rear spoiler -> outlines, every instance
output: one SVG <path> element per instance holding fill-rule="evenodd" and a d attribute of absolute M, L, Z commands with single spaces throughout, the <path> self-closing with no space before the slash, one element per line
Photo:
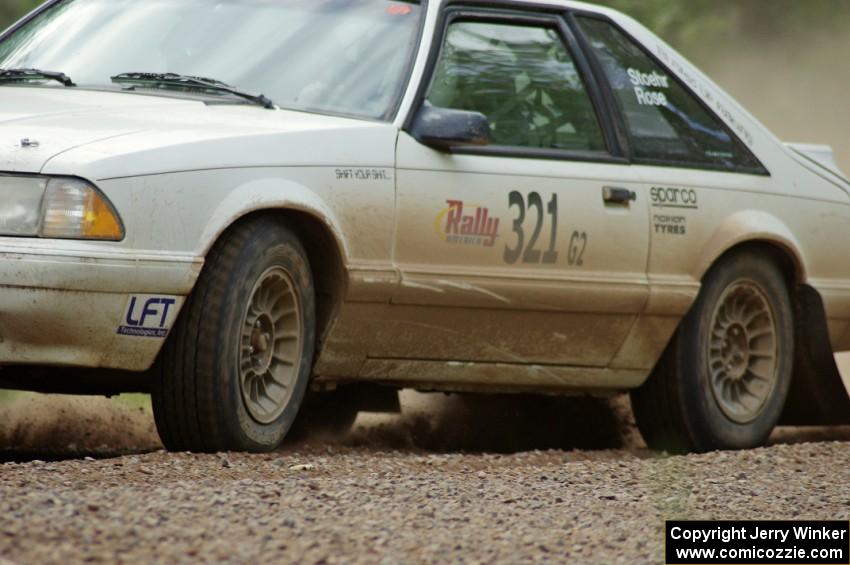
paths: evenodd
<path fill-rule="evenodd" d="M 830 146 L 824 145 L 793 143 L 784 144 L 795 153 L 801 156 L 812 163 L 840 178 L 845 182 L 849 182 L 846 175 L 841 171 L 835 158 L 834 150 Z"/>

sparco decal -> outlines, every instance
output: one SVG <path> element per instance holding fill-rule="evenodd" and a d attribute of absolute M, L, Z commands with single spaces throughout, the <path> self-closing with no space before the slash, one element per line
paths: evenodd
<path fill-rule="evenodd" d="M 461 200 L 446 200 L 447 206 L 438 215 L 435 222 L 435 229 L 442 239 L 450 243 L 473 245 L 481 245 L 487 247 L 492 247 L 498 237 L 500 218 L 490 217 L 489 208 L 466 203 Z"/>
<path fill-rule="evenodd" d="M 698 194 L 694 189 L 667 187 L 651 187 L 650 192 L 651 201 L 653 207 L 664 208 L 674 208 L 699 209 Z"/>

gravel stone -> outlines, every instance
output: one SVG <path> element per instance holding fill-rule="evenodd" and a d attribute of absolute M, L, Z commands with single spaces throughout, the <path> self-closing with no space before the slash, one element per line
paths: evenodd
<path fill-rule="evenodd" d="M 426 453 L 419 450 L 388 450 L 366 447 L 300 445 L 274 455 L 190 455 L 159 452 L 101 460 L 33 461 L 0 466 L 0 558 L 0 565 L 15 563 L 144 562 L 148 563 L 231 562 L 383 563 L 503 562 L 653 563 L 662 561 L 664 519 L 847 519 L 850 510 L 850 445 L 845 441 L 780 445 L 745 452 L 666 457 L 640 449 L 589 451 L 531 451 L 513 454 Z M 302 462 L 285 466 L 282 460 Z"/>
<path fill-rule="evenodd" d="M 197 455 L 159 451 L 150 416 L 113 410 L 107 414 L 80 412 L 85 417 L 77 432 L 56 435 L 57 425 L 40 425 L 41 432 L 22 436 L 16 431 L 38 423 L 34 417 L 19 425 L 13 416 L 5 426 L 13 431 L 0 444 L 0 484 L 0 565 L 39 563 L 194 563 L 198 562 L 347 563 L 658 563 L 663 561 L 663 532 L 665 519 L 850 519 L 850 428 L 780 430 L 766 449 L 672 457 L 644 449 L 626 407 L 615 403 L 613 413 L 600 403 L 528 402 L 528 419 L 515 415 L 515 398 L 476 408 L 466 400 L 449 399 L 421 414 L 407 406 L 403 416 L 363 418 L 353 432 L 342 438 L 313 437 L 268 455 L 229 454 Z M 51 399 L 47 416 L 63 405 Z M 132 434 L 123 437 L 120 429 L 129 422 Z M 541 419 L 541 407 L 551 414 Z"/>

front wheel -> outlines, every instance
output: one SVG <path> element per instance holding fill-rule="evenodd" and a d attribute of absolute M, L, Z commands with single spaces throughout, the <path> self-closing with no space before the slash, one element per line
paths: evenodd
<path fill-rule="evenodd" d="M 709 270 L 697 301 L 680 326 L 663 357 L 644 386 L 631 394 L 632 406 L 639 429 L 649 447 L 674 452 L 702 451 L 752 448 L 763 444 L 780 418 L 787 397 L 792 375 L 794 354 L 793 314 L 787 285 L 781 272 L 767 256 L 744 250 L 728 257 Z"/>
<path fill-rule="evenodd" d="M 305 393 L 312 366 L 315 335 L 315 298 L 310 268 L 304 249 L 294 234 L 271 217 L 242 223 L 226 234 L 210 253 L 204 270 L 162 353 L 152 394 L 156 424 L 163 442 L 168 450 L 202 452 L 235 451 L 263 452 L 275 449 L 283 440 L 292 425 Z"/>

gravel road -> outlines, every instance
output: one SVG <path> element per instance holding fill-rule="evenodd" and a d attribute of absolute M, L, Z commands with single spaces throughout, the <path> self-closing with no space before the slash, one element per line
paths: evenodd
<path fill-rule="evenodd" d="M 474 432 L 449 448 L 436 447 L 448 424 L 499 430 L 503 420 L 486 411 L 467 421 L 453 410 L 453 419 L 433 417 L 427 424 L 405 417 L 362 423 L 348 438 L 312 438 L 270 455 L 219 454 L 199 456 L 158 451 L 98 459 L 33 460 L 32 454 L 6 451 L 0 474 L 0 563 L 83 562 L 195 562 L 199 561 L 335 563 L 504 562 L 532 561 L 607 563 L 661 562 L 664 518 L 778 519 L 782 518 L 849 519 L 850 510 L 850 444 L 847 430 L 779 433 L 772 447 L 745 452 L 669 457 L 648 452 L 627 435 L 620 449 L 536 450 L 534 437 L 516 453 L 490 453 L 489 444 Z M 592 410 L 573 423 L 587 431 L 607 421 L 604 412 L 587 422 Z"/>

